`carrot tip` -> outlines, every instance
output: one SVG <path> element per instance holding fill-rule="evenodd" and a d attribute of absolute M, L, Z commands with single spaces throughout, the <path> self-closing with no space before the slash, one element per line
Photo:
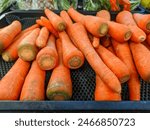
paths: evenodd
<path fill-rule="evenodd" d="M 59 31 L 64 31 L 66 29 L 66 25 L 63 21 L 62 23 L 59 23 L 58 28 Z"/>
<path fill-rule="evenodd" d="M 75 56 L 73 57 L 69 60 L 68 64 L 71 69 L 76 69 L 82 66 L 83 63 L 80 57 L 79 56 Z"/>
<path fill-rule="evenodd" d="M 124 40 L 127 41 L 131 38 L 132 32 L 130 31 L 126 32 L 125 35 Z"/>
<path fill-rule="evenodd" d="M 146 40 L 146 37 L 144 36 L 140 36 L 139 39 L 140 42 L 142 42 Z"/>
<path fill-rule="evenodd" d="M 100 26 L 99 30 L 100 36 L 105 36 L 107 34 L 108 30 L 108 24 L 104 23 Z"/>

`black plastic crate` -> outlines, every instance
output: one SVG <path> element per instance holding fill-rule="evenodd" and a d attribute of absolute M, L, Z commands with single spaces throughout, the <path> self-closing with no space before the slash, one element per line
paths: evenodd
<path fill-rule="evenodd" d="M 33 102 L 27 101 L 21 102 L 23 101 L 0 101 L 0 110 L 3 111 L 29 111 L 27 112 L 34 111 L 56 111 L 65 110 L 63 111 L 82 110 L 104 111 L 111 110 L 130 110 L 134 111 L 143 110 L 150 110 L 150 102 L 147 100 L 150 100 L 150 84 L 147 83 L 140 79 L 141 83 L 141 101 L 129 101 L 129 97 L 128 88 L 127 84 L 123 84 L 122 87 L 122 101 L 110 102 L 106 102 L 102 101 L 96 102 L 93 99 L 95 87 L 95 74 L 91 67 L 90 66 L 86 60 L 84 64 L 80 69 L 75 70 L 71 70 L 71 74 L 73 85 L 73 95 L 71 101 L 47 101 L 49 100 Z M 34 21 L 42 15 L 44 15 L 44 11 L 12 11 L 1 16 L 0 25 L 0 27 L 3 27 L 9 24 L 13 21 L 15 20 L 19 20 L 22 24 L 24 29 L 36 22 Z M 0 58 L 0 72 L 1 78 L 5 75 L 12 66 L 15 63 L 13 62 L 8 63 L 3 61 L 1 57 Z M 51 71 L 47 71 L 46 78 L 46 87 L 49 80 L 51 73 Z M 59 14 L 59 11 L 55 12 Z M 113 14 L 112 15 L 114 18 Z"/>

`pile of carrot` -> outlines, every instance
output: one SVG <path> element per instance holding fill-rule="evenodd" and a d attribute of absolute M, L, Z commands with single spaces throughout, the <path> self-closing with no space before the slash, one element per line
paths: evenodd
<path fill-rule="evenodd" d="M 77 69 L 81 67 L 86 59 L 96 74 L 96 82 L 94 97 L 96 101 L 106 100 L 109 101 L 121 101 L 121 93 L 122 89 L 121 84 L 127 82 L 129 89 L 129 96 L 130 100 L 140 100 L 140 84 L 139 75 L 145 82 L 150 82 L 150 27 L 150 14 L 132 14 L 128 11 L 121 11 L 116 17 L 116 21 L 111 21 L 111 16 L 108 11 L 104 10 L 97 12 L 96 16 L 84 15 L 71 8 L 67 11 L 61 11 L 60 15 L 56 14 L 48 9 L 45 9 L 45 15 L 36 20 L 36 23 L 24 30 L 22 30 L 22 26 L 19 21 L 15 21 L 0 30 L 0 53 L 4 61 L 8 62 L 12 61 L 16 61 L 14 65 L 0 81 L 0 100 L 43 100 L 47 99 L 52 100 L 70 100 L 72 96 L 72 82 L 70 73 L 70 69 Z M 45 77 L 46 71 L 52 71 L 52 74 L 49 80 L 47 87 L 45 87 Z"/>

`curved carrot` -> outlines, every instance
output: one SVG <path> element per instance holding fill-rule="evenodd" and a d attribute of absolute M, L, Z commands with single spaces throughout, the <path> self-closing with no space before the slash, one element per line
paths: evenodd
<path fill-rule="evenodd" d="M 38 50 L 35 44 L 36 42 L 36 40 L 40 32 L 40 29 L 38 28 L 36 29 L 34 29 L 28 36 L 24 38 L 18 46 L 18 56 L 25 61 L 30 61 L 34 60 L 37 54 Z"/>
<path fill-rule="evenodd" d="M 105 10 L 101 10 L 97 12 L 96 16 L 99 17 L 103 18 L 108 21 L 112 20 L 111 19 L 111 17 L 109 11 Z"/>
<path fill-rule="evenodd" d="M 48 99 L 53 100 L 67 100 L 71 98 L 72 94 L 72 83 L 70 74 L 70 70 L 66 67 L 63 65 L 62 52 L 63 54 L 62 49 L 62 45 L 60 40 L 59 39 L 56 41 L 57 51 L 58 49 L 59 61 L 59 65 L 55 68 L 54 69 L 51 76 L 47 87 L 46 94 Z"/>
<path fill-rule="evenodd" d="M 17 35 L 18 34 L 21 32 L 22 25 L 21 24 L 19 21 L 15 21 L 13 22 L 9 25 L 1 30 L 0 33 L 0 54 L 1 54 L 3 50 L 7 48 L 13 41 L 14 39 Z"/>
<path fill-rule="evenodd" d="M 22 89 L 20 97 L 20 100 L 44 100 L 45 96 L 45 71 L 41 70 L 38 65 L 36 61 L 33 61 L 31 68 L 28 74 L 25 79 Z"/>
<path fill-rule="evenodd" d="M 42 48 L 46 46 L 49 35 L 49 32 L 47 28 L 45 27 L 43 27 L 40 31 L 38 38 L 36 40 L 36 45 L 38 48 Z"/>
<path fill-rule="evenodd" d="M 110 69 L 118 78 L 121 83 L 124 83 L 129 80 L 130 76 L 130 75 L 129 71 L 127 67 L 121 60 L 108 50 L 104 47 L 102 45 L 98 45 L 100 46 L 96 49 L 97 52 L 100 56 L 104 62 Z"/>
<path fill-rule="evenodd" d="M 109 88 L 101 79 L 97 74 L 96 77 L 96 86 L 94 94 L 94 99 L 97 101 L 120 101 L 121 99 L 121 95 L 118 93 L 116 93 Z"/>
<path fill-rule="evenodd" d="M 27 74 L 30 67 L 30 63 L 28 62 L 26 62 L 19 58 L 13 66 L 3 78 L 1 79 L 0 84 L 0 100 L 17 100 L 19 97 L 22 87 L 24 80 Z"/>
<path fill-rule="evenodd" d="M 140 28 L 147 33 L 150 33 L 150 15 L 148 14 L 142 14 L 136 13 L 132 15 L 134 16 L 133 17 L 137 24 L 139 28 Z"/>
<path fill-rule="evenodd" d="M 58 31 L 64 31 L 66 28 L 66 24 L 64 20 L 59 16 L 52 11 L 48 9 L 45 9 L 44 11 L 46 15 L 55 29 Z"/>
<path fill-rule="evenodd" d="M 54 68 L 58 63 L 58 56 L 55 44 L 55 38 L 53 34 L 51 34 L 48 40 L 48 42 L 46 46 L 47 47 L 42 48 L 37 55 L 36 59 L 38 63 L 40 68 L 43 70 L 50 70 Z"/>
<path fill-rule="evenodd" d="M 100 77 L 110 88 L 116 92 L 120 93 L 121 91 L 121 87 L 120 83 L 118 79 L 113 73 L 103 62 L 94 49 L 91 44 L 87 34 L 86 30 L 82 24 L 80 23 L 76 23 L 71 26 L 71 29 L 69 29 L 69 33 L 71 34 L 73 40 L 78 47 L 82 52 L 93 69 Z"/>
<path fill-rule="evenodd" d="M 127 42 L 126 42 L 122 44 L 121 44 L 118 42 L 112 39 L 112 44 L 116 54 L 127 66 L 130 72 L 130 78 L 128 82 L 126 83 L 128 83 L 129 91 L 129 96 L 130 100 L 140 100 L 140 81 L 138 77 L 138 73 L 137 72 L 132 58 L 132 54 L 131 54 L 129 46 Z"/>
<path fill-rule="evenodd" d="M 94 48 L 98 48 L 98 47 L 100 43 L 100 38 L 94 37 L 93 36 L 93 40 L 92 44 Z"/>
<path fill-rule="evenodd" d="M 79 68 L 83 65 L 84 61 L 84 57 L 81 51 L 80 51 L 74 46 L 69 37 L 66 33 L 67 32 L 62 31 L 64 32 L 59 33 L 59 36 L 62 42 L 62 46 L 63 56 L 64 65 L 71 69 L 75 69 Z"/>

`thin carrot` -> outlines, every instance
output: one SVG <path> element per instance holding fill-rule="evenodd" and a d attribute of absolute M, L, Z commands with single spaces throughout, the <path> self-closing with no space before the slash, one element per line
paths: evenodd
<path fill-rule="evenodd" d="M 28 62 L 26 62 L 19 58 L 13 66 L 3 78 L 1 79 L 0 84 L 0 100 L 17 100 L 19 97 L 22 87 L 24 80 L 28 72 L 30 65 L 30 63 Z"/>
<path fill-rule="evenodd" d="M 131 41 L 138 42 L 136 43 L 142 42 L 146 39 L 146 35 L 143 30 L 142 30 L 138 27 L 137 26 L 135 22 L 131 13 L 132 12 L 126 11 L 122 11 L 119 13 L 118 14 L 116 18 L 116 21 L 119 23 L 127 25 L 130 29 L 132 33 L 131 40 Z"/>
<path fill-rule="evenodd" d="M 45 74 L 46 72 L 40 69 L 36 61 L 33 61 L 31 68 L 28 74 L 25 79 L 22 89 L 20 97 L 20 100 L 44 100 L 45 96 Z"/>
<path fill-rule="evenodd" d="M 103 18 L 108 21 L 112 20 L 111 19 L 111 17 L 109 11 L 105 10 L 101 10 L 97 12 L 96 16 L 99 17 Z"/>
<path fill-rule="evenodd" d="M 130 72 L 130 78 L 128 82 L 126 83 L 128 83 L 129 91 L 129 96 L 130 100 L 140 100 L 140 81 L 138 77 L 138 73 L 137 72 L 132 58 L 132 54 L 131 54 L 129 46 L 127 42 L 126 42 L 122 44 L 121 44 L 118 42 L 112 39 L 112 44 L 116 54 L 127 66 Z"/>
<path fill-rule="evenodd" d="M 93 69 L 100 77 L 110 88 L 116 92 L 120 93 L 121 91 L 121 86 L 118 79 L 114 74 L 103 62 L 96 52 L 92 46 L 92 45 L 88 37 L 86 30 L 82 24 L 80 23 L 76 23 L 74 24 L 73 24 L 69 30 L 69 31 L 71 34 L 73 40 L 78 47 L 82 52 Z"/>
<path fill-rule="evenodd" d="M 45 9 L 44 11 L 46 15 L 55 29 L 57 31 L 64 31 L 66 28 L 66 24 L 64 20 L 59 16 L 52 11 L 48 9 Z"/>
<path fill-rule="evenodd" d="M 49 32 L 47 28 L 45 27 L 43 27 L 40 31 L 38 38 L 36 40 L 36 46 L 41 49 L 42 48 L 46 46 L 49 35 Z"/>
<path fill-rule="evenodd" d="M 101 40 L 100 43 L 105 47 L 109 47 L 111 44 L 110 36 L 108 35 L 105 36 L 100 39 Z"/>
<path fill-rule="evenodd" d="M 40 32 L 40 29 L 38 28 L 36 29 L 34 29 L 28 36 L 24 38 L 18 46 L 18 56 L 25 61 L 30 61 L 34 60 L 38 52 L 38 50 L 35 44 L 36 42 L 36 40 Z"/>
<path fill-rule="evenodd" d="M 101 79 L 97 74 L 96 77 L 96 87 L 94 93 L 94 99 L 97 101 L 120 101 L 121 99 L 121 95 L 118 93 L 116 93 L 109 88 Z"/>
<path fill-rule="evenodd" d="M 147 33 L 150 33 L 150 15 L 148 14 L 142 14 L 136 13 L 132 15 L 134 16 L 133 17 L 137 24 L 139 28 L 140 28 Z"/>
<path fill-rule="evenodd" d="M 103 61 L 107 66 L 108 67 L 109 67 L 112 72 L 116 75 L 121 83 L 124 83 L 129 80 L 130 76 L 129 70 L 128 69 L 126 65 L 116 56 L 104 47 L 101 45 L 99 45 L 99 46 L 96 50 L 98 54 L 99 54 Z"/>
<path fill-rule="evenodd" d="M 13 40 L 21 31 L 22 26 L 20 22 L 19 21 L 15 21 L 13 22 L 9 25 L 1 30 L 0 33 L 0 55 L 3 51 L 3 50 L 7 48 L 13 41 Z"/>
<path fill-rule="evenodd" d="M 50 70 L 54 68 L 58 63 L 58 56 L 55 44 L 55 38 L 53 34 L 51 34 L 48 40 L 48 42 L 46 46 L 47 47 L 42 48 L 37 55 L 36 59 L 40 68 L 43 70 Z"/>
<path fill-rule="evenodd" d="M 37 19 L 36 22 L 38 25 L 43 26 L 44 26 L 44 25 L 41 19 Z"/>
<path fill-rule="evenodd" d="M 150 33 L 148 36 L 147 34 L 147 39 L 146 40 L 149 45 L 150 45 Z"/>
<path fill-rule="evenodd" d="M 53 100 L 69 100 L 71 98 L 72 94 L 72 83 L 70 74 L 70 70 L 66 67 L 64 66 L 62 57 L 63 55 L 62 48 L 62 44 L 60 40 L 59 39 L 56 41 L 57 51 L 58 49 L 59 60 L 59 64 L 56 68 L 55 67 L 53 71 L 47 87 L 46 94 L 48 99 Z"/>
<path fill-rule="evenodd" d="M 100 38 L 94 37 L 93 36 L 93 40 L 92 44 L 94 48 L 98 48 L 98 47 L 100 43 Z"/>
<path fill-rule="evenodd" d="M 58 33 L 54 28 L 51 23 L 46 17 L 42 16 L 40 17 L 42 25 L 41 23 L 41 25 L 46 27 L 52 34 L 54 34 L 55 37 L 58 37 Z"/>
<path fill-rule="evenodd" d="M 63 59 L 64 65 L 69 68 L 71 69 L 75 69 L 79 68 L 83 65 L 84 61 L 84 57 L 81 51 L 76 48 L 71 41 L 69 37 L 65 31 L 64 31 L 60 33 L 59 32 L 59 36 L 62 42 Z"/>
<path fill-rule="evenodd" d="M 16 60 L 18 57 L 18 51 L 17 53 L 18 46 L 22 40 L 32 32 L 33 31 L 29 31 L 25 33 L 22 33 L 20 36 L 20 37 L 17 38 L 16 41 L 15 41 L 5 50 L 4 51 L 2 54 L 2 57 L 4 61 L 8 62 Z"/>
<path fill-rule="evenodd" d="M 141 43 L 137 44 L 133 42 L 130 42 L 130 47 L 133 57 L 136 67 L 138 72 L 142 78 L 144 80 L 148 82 L 150 82 L 150 68 L 149 70 L 150 63 L 150 59 L 149 61 L 150 56 L 150 52 L 148 48 L 142 44 Z"/>

